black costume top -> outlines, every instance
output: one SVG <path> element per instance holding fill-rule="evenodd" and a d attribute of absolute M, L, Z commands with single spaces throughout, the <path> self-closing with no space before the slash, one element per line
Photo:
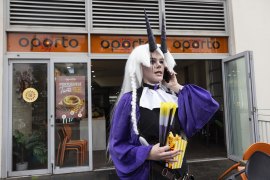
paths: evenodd
<path fill-rule="evenodd" d="M 159 124 L 160 108 L 155 108 L 152 110 L 142 107 L 140 107 L 140 116 L 138 122 L 138 128 L 140 135 L 141 136 L 145 138 L 149 144 L 154 145 L 158 143 L 159 141 Z M 175 133 L 179 135 L 183 133 L 180 126 L 178 115 L 179 114 L 175 113 L 173 124 L 173 129 L 171 130 L 175 136 Z M 177 173 L 181 175 L 188 170 L 187 169 L 186 165 L 187 166 L 185 158 L 184 159 L 181 169 L 175 170 L 173 171 L 178 171 Z M 151 171 L 152 180 L 154 175 L 155 179 L 163 179 L 163 177 L 161 177 L 160 172 Z M 137 102 L 139 102 L 142 94 L 143 88 L 143 87 L 140 87 L 137 91 Z M 158 166 L 162 166 L 165 167 L 165 162 L 159 161 L 161 162 L 155 161 L 151 162 L 154 163 Z M 144 84 L 144 87 L 147 87 L 150 89 L 154 89 L 159 88 L 148 84 Z"/>

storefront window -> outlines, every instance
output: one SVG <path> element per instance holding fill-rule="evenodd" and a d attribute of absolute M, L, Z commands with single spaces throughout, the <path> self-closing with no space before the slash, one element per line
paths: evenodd
<path fill-rule="evenodd" d="M 47 148 L 47 121 L 48 117 L 47 98 L 47 63 L 13 63 L 12 82 L 12 167 L 13 171 L 17 171 L 41 169 L 46 169 L 48 157 Z"/>
<path fill-rule="evenodd" d="M 236 60 L 227 62 L 225 67 L 225 71 L 226 75 L 225 78 L 227 86 L 226 89 L 227 89 L 228 113 L 228 117 L 230 120 L 228 124 L 230 128 L 229 132 L 230 144 L 230 154 L 235 155 L 240 158 L 244 152 L 249 146 L 252 142 L 252 131 L 250 127 L 249 115 L 250 111 L 249 102 L 249 98 L 247 89 L 248 85 L 247 76 L 248 73 L 246 69 L 246 61 L 245 57 L 241 57 Z"/>
<path fill-rule="evenodd" d="M 56 166 L 62 168 L 67 167 L 88 166 L 89 164 L 88 159 L 88 115 L 87 108 L 88 110 L 87 102 L 88 104 L 87 87 L 88 82 L 87 79 L 87 63 L 56 63 L 54 68 L 55 82 L 55 148 L 56 160 L 55 158 Z"/>

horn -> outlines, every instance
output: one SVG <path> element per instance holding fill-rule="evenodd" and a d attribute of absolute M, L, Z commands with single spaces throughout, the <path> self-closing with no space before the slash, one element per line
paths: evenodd
<path fill-rule="evenodd" d="M 148 17 L 144 8 L 145 16 L 146 26 L 147 30 L 148 40 L 150 52 L 154 52 L 157 48 L 156 41 L 155 43 L 155 38 L 152 31 L 149 21 Z"/>
<path fill-rule="evenodd" d="M 161 47 L 160 48 L 161 50 L 164 54 L 167 53 L 167 49 L 166 38 L 166 31 L 165 22 L 164 13 L 162 13 L 162 23 L 161 38 Z"/>

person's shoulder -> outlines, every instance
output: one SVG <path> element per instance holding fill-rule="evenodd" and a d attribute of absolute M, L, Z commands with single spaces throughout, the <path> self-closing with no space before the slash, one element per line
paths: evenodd
<path fill-rule="evenodd" d="M 132 95 L 132 91 L 128 92 L 127 92 L 122 95 L 122 97 L 128 97 Z"/>
<path fill-rule="evenodd" d="M 120 101 L 125 100 L 123 101 L 130 100 L 132 99 L 132 91 L 130 91 L 125 93 L 121 96 Z M 140 98 L 141 95 L 143 90 L 143 87 L 139 87 L 136 92 L 137 96 L 137 98 Z"/>
<path fill-rule="evenodd" d="M 128 97 L 132 96 L 132 91 L 130 91 L 125 93 L 121 96 L 125 98 Z M 141 93 L 143 91 L 143 87 L 140 87 L 138 88 L 136 93 Z"/>
<path fill-rule="evenodd" d="M 124 93 L 120 99 L 120 101 L 127 101 L 131 99 L 132 97 L 132 92 L 128 92 Z"/>

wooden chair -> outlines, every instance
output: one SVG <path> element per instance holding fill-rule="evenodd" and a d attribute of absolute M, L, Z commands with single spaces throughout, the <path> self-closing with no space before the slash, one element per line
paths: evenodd
<path fill-rule="evenodd" d="M 67 138 L 67 143 L 69 143 L 77 145 L 82 147 L 82 163 L 83 165 L 86 159 L 87 149 L 88 141 L 87 140 L 83 140 L 79 139 L 80 140 L 75 140 L 71 139 L 72 135 L 72 129 L 70 125 L 68 124 L 64 124 L 64 128 L 63 129 L 65 134 Z"/>
<path fill-rule="evenodd" d="M 258 142 L 253 144 L 247 149 L 243 155 L 243 159 L 239 162 L 233 165 L 229 168 L 221 175 L 219 176 L 218 180 L 221 180 L 231 172 L 234 170 L 240 171 L 244 169 L 245 169 L 245 162 L 257 151 L 263 152 L 269 155 L 270 155 L 270 144 L 266 143 Z M 248 180 L 244 172 L 243 174 L 242 172 L 241 177 L 244 180 Z"/>
<path fill-rule="evenodd" d="M 66 152 L 72 151 L 76 151 L 77 157 L 77 166 L 82 165 L 83 163 L 83 156 L 84 150 L 82 145 L 79 145 L 74 143 L 66 142 L 68 141 L 67 137 L 64 132 L 64 130 L 62 127 L 57 131 L 60 141 L 58 146 L 57 159 L 57 164 L 60 164 L 58 165 L 63 166 L 64 160 L 65 160 L 65 156 Z"/>

